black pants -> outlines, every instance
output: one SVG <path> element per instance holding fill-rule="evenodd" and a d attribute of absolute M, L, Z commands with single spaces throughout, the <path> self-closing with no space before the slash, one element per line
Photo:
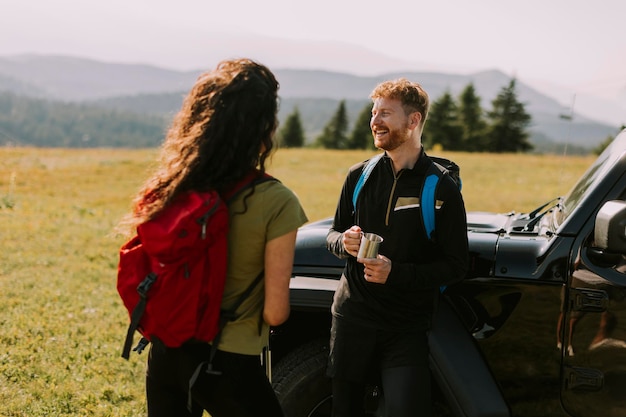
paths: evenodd
<path fill-rule="evenodd" d="M 333 379 L 333 417 L 361 417 L 365 414 L 364 402 L 365 386 L 374 382 L 382 386 L 385 406 L 385 415 L 389 417 L 426 417 L 431 415 L 431 384 L 428 360 L 428 344 L 426 330 L 420 330 L 413 332 L 395 332 L 363 327 L 334 318 L 331 330 L 331 351 L 329 357 L 328 375 Z"/>
<path fill-rule="evenodd" d="M 201 417 L 204 409 L 214 417 L 256 417 L 262 415 L 283 417 L 283 412 L 261 364 L 259 355 L 245 355 L 223 352 L 218 350 L 213 361 L 213 368 L 220 371 L 221 375 L 208 374 L 202 370 L 191 391 L 192 399 L 192 410 L 188 410 L 189 381 L 197 366 L 209 357 L 210 346 L 202 343 L 184 345 L 179 348 L 151 348 L 150 353 L 146 381 L 148 417 Z"/>
<path fill-rule="evenodd" d="M 427 368 L 415 367 L 399 367 L 381 370 L 381 379 L 385 404 L 385 416 L 392 417 L 427 417 L 431 415 L 430 375 Z M 365 384 L 334 378 L 333 383 L 333 417 L 363 417 L 365 412 L 364 403 Z"/>

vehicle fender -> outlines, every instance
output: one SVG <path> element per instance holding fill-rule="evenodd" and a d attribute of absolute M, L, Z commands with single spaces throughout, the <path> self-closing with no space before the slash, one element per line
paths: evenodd
<path fill-rule="evenodd" d="M 510 411 L 494 378 L 473 338 L 464 326 L 450 304 L 445 300 L 445 296 L 441 296 L 433 317 L 432 328 L 429 334 L 430 358 L 430 365 L 433 376 L 455 416 L 464 417 L 511 417 Z"/>

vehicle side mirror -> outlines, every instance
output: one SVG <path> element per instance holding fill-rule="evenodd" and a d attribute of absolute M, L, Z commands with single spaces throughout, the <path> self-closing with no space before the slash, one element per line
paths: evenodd
<path fill-rule="evenodd" d="M 614 266 L 623 261 L 623 255 L 626 255 L 626 202 L 615 200 L 606 202 L 601 208 L 596 216 L 595 222 L 594 239 L 594 247 L 587 247 L 587 253 L 591 261 L 597 265 L 608 267 Z"/>
<path fill-rule="evenodd" d="M 594 235 L 595 244 L 594 246 L 606 252 L 626 254 L 626 201 L 613 200 L 605 203 L 601 208 L 596 216 Z"/>

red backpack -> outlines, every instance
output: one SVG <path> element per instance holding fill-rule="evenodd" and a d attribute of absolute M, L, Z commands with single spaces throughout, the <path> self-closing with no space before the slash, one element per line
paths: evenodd
<path fill-rule="evenodd" d="M 229 217 L 227 202 L 244 189 L 273 178 L 255 171 L 241 181 L 229 192 L 220 196 L 216 191 L 198 192 L 187 192 L 181 195 L 155 218 L 138 226 L 136 235 L 121 247 L 118 267 L 117 290 L 130 316 L 130 322 L 122 354 L 125 359 L 129 358 L 135 329 L 144 337 L 134 350 L 141 352 L 149 342 L 159 343 L 169 347 L 178 347 L 191 339 L 218 344 L 221 329 L 226 322 L 235 318 L 234 311 L 262 278 L 261 273 L 227 313 L 220 310 L 227 269 Z"/>

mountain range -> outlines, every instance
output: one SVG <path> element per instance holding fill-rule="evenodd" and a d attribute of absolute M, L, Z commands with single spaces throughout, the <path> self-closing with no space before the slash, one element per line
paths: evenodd
<path fill-rule="evenodd" d="M 50 101 L 73 102 L 144 114 L 171 116 L 179 107 L 182 99 L 202 70 L 178 71 L 149 65 L 110 63 L 77 57 L 34 55 L 0 57 L 0 91 L 8 91 L 18 95 Z M 511 77 L 497 70 L 488 70 L 465 74 L 434 72 L 393 72 L 372 76 L 360 76 L 347 73 L 329 71 L 279 68 L 274 70 L 281 87 L 279 93 L 281 100 L 279 117 L 282 121 L 297 105 L 308 139 L 315 137 L 334 113 L 340 100 L 346 100 L 349 121 L 353 123 L 358 114 L 368 102 L 369 93 L 376 84 L 384 80 L 401 77 L 420 82 L 434 101 L 447 91 L 455 97 L 471 82 L 474 86 L 483 106 L 487 110 L 500 90 L 508 85 Z M 532 116 L 531 141 L 534 145 L 566 144 L 590 149 L 618 132 L 620 126 L 614 126 L 574 112 L 546 93 L 539 91 L 518 78 L 516 86 L 518 98 Z"/>

